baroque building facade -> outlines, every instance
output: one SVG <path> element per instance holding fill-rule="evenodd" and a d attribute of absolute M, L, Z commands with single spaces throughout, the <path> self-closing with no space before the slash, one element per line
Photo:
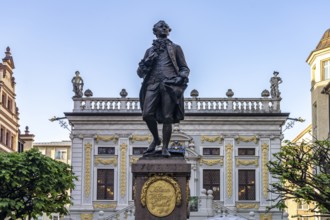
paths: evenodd
<path fill-rule="evenodd" d="M 23 146 L 18 143 L 19 130 L 19 115 L 15 100 L 16 96 L 15 89 L 15 78 L 13 72 L 15 68 L 14 62 L 9 47 L 6 48 L 5 56 L 0 64 L 0 101 L 1 99 L 0 108 L 0 151 L 10 152 L 14 152 L 19 150 L 19 146 Z"/>
<path fill-rule="evenodd" d="M 15 86 L 16 84 L 13 70 L 15 69 L 14 61 L 9 47 L 6 48 L 5 56 L 0 64 L 0 151 L 7 152 L 23 152 L 23 151 L 31 148 L 34 140 L 34 135 L 29 133 L 29 128 L 26 126 L 24 133 L 21 133 L 19 129 L 19 113 L 18 108 L 16 102 L 16 95 Z"/>
<path fill-rule="evenodd" d="M 0 151 L 5 152 L 22 152 L 31 148 L 34 140 L 34 135 L 30 133 L 28 126 L 25 127 L 24 133 L 21 133 L 19 129 L 19 113 L 18 108 L 16 102 L 16 95 L 15 86 L 16 84 L 13 70 L 15 69 L 14 61 L 9 47 L 6 48 L 5 56 L 0 64 Z"/>
<path fill-rule="evenodd" d="M 273 159 L 272 154 L 280 150 L 282 135 L 282 127 L 290 114 L 281 112 L 279 95 L 270 97 L 268 90 L 263 90 L 261 98 L 234 98 L 232 90 L 228 90 L 226 98 L 198 98 L 198 91 L 193 90 L 190 97 L 185 99 L 185 119 L 182 123 L 174 125 L 171 141 L 171 150 L 185 148 L 185 159 L 191 164 L 190 193 L 191 197 L 205 195 L 205 189 L 213 191 L 214 209 L 232 211 L 239 213 L 248 217 L 248 212 L 255 211 L 257 219 L 281 219 L 281 213 L 275 209 L 266 214 L 266 208 L 272 204 L 269 200 L 276 197 L 267 191 L 269 184 L 276 180 L 272 178 L 267 169 L 266 163 Z M 70 214 L 69 219 L 97 219 L 99 211 L 103 211 L 108 218 L 117 216 L 118 210 L 134 209 L 133 194 L 134 182 L 130 167 L 141 157 L 143 152 L 151 142 L 152 138 L 141 116 L 141 111 L 138 98 L 128 98 L 126 91 L 120 93 L 121 98 L 93 98 L 90 90 L 85 97 L 73 98 L 74 107 L 72 112 L 66 112 L 65 114 L 71 125 L 72 152 L 71 161 L 74 173 L 79 177 L 75 188 L 72 192 L 73 204 L 70 208 Z M 203 212 L 200 202 L 191 213 L 191 219 L 204 219 L 206 215 L 202 218 L 197 217 Z"/>
<path fill-rule="evenodd" d="M 327 29 L 321 38 L 315 49 L 311 52 L 306 61 L 310 67 L 311 85 L 311 89 L 312 123 L 292 140 L 292 142 L 298 143 L 303 141 L 312 143 L 315 140 L 323 140 L 329 138 L 330 114 L 330 50 L 330 29 Z M 292 219 L 304 220 L 311 219 L 322 219 L 313 212 L 311 212 L 309 208 L 313 208 L 313 204 L 300 204 L 288 199 L 287 203 L 289 218 Z M 291 216 L 298 216 L 297 218 Z"/>
<path fill-rule="evenodd" d="M 330 104 L 330 83 L 330 29 L 326 30 L 321 39 L 314 50 L 310 54 L 307 59 L 307 63 L 308 63 L 310 67 L 311 83 L 311 94 L 312 114 L 312 118 L 313 138 L 321 140 L 329 138 L 329 130 L 330 122 L 329 124 L 330 116 L 329 118 Z"/>

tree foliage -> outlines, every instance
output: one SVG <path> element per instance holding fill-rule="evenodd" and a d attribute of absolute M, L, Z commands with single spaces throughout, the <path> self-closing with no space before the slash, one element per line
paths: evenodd
<path fill-rule="evenodd" d="M 19 218 L 35 218 L 44 212 L 48 215 L 54 213 L 67 214 L 68 210 L 64 206 L 71 203 L 71 198 L 69 194 L 69 190 L 74 188 L 74 182 L 77 178 L 73 173 L 70 166 L 64 163 L 52 159 L 43 155 L 36 149 L 33 149 L 22 153 L 0 153 L 0 219 L 7 217 L 14 219 Z"/>
<path fill-rule="evenodd" d="M 281 151 L 273 155 L 276 159 L 268 163 L 268 168 L 273 177 L 278 179 L 280 181 L 271 184 L 271 188 L 269 191 L 279 196 L 271 201 L 275 202 L 272 208 L 276 207 L 281 209 L 286 208 L 285 200 L 292 199 L 298 202 L 310 204 L 311 203 L 315 204 L 315 207 L 310 211 L 317 211 L 328 214 L 330 213 L 330 141 L 317 141 L 314 143 L 299 143 L 299 144 L 286 141 L 284 146 L 281 147 Z"/>

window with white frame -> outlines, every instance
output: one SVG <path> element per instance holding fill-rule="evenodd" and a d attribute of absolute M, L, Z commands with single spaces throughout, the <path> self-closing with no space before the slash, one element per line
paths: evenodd
<path fill-rule="evenodd" d="M 56 150 L 55 155 L 55 159 L 60 160 L 66 160 L 67 158 L 67 151 L 65 150 Z"/>
<path fill-rule="evenodd" d="M 98 147 L 98 153 L 99 155 L 104 154 L 111 155 L 115 155 L 115 147 Z"/>
<path fill-rule="evenodd" d="M 323 76 L 324 80 L 326 80 L 330 79 L 330 60 L 326 60 L 328 61 L 324 61 L 323 64 Z"/>
<path fill-rule="evenodd" d="M 256 199 L 256 195 L 255 170 L 239 170 L 238 173 L 238 199 L 241 200 L 254 200 Z"/>
<path fill-rule="evenodd" d="M 298 210 L 308 210 L 309 208 L 309 204 L 308 204 L 304 202 L 300 202 L 299 204 L 298 202 Z"/>
<path fill-rule="evenodd" d="M 203 155 L 220 155 L 220 148 L 203 148 Z"/>
<path fill-rule="evenodd" d="M 238 148 L 238 155 L 241 156 L 255 156 L 255 148 Z"/>
<path fill-rule="evenodd" d="M 52 220 L 60 220 L 59 214 L 52 214 Z"/>
<path fill-rule="evenodd" d="M 97 200 L 114 200 L 114 170 L 112 169 L 98 169 L 97 172 Z"/>
<path fill-rule="evenodd" d="M 203 172 L 203 188 L 207 190 L 212 190 L 213 192 L 214 200 L 220 200 L 220 170 L 218 169 L 204 169 Z"/>

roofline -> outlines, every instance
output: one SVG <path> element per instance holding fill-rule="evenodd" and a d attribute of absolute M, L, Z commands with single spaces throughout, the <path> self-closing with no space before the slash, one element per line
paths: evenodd
<path fill-rule="evenodd" d="M 313 57 L 322 53 L 328 50 L 330 50 L 330 47 L 328 47 L 320 50 L 316 50 L 316 49 L 312 51 L 306 60 L 306 61 L 309 65 L 313 62 L 310 62 L 314 59 L 312 59 Z"/>
<path fill-rule="evenodd" d="M 239 116 L 256 117 L 271 116 L 288 117 L 290 113 L 262 113 L 231 113 L 211 112 L 189 112 L 184 114 L 186 115 L 184 116 Z M 65 117 L 66 116 L 142 116 L 142 112 L 64 112 Z"/>
<path fill-rule="evenodd" d="M 296 142 L 301 138 L 311 129 L 312 129 L 312 124 L 311 124 L 308 126 L 294 138 L 291 142 Z"/>

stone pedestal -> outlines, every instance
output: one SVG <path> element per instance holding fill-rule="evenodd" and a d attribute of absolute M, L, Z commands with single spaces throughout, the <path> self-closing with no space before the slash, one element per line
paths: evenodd
<path fill-rule="evenodd" d="M 189 186 L 189 181 L 191 169 L 191 165 L 186 162 L 183 157 L 162 158 L 152 157 L 142 157 L 136 162 L 138 163 L 132 165 L 132 170 L 134 181 L 134 185 L 135 217 L 136 220 L 154 220 L 158 219 L 167 220 L 186 220 L 188 217 Z"/>

